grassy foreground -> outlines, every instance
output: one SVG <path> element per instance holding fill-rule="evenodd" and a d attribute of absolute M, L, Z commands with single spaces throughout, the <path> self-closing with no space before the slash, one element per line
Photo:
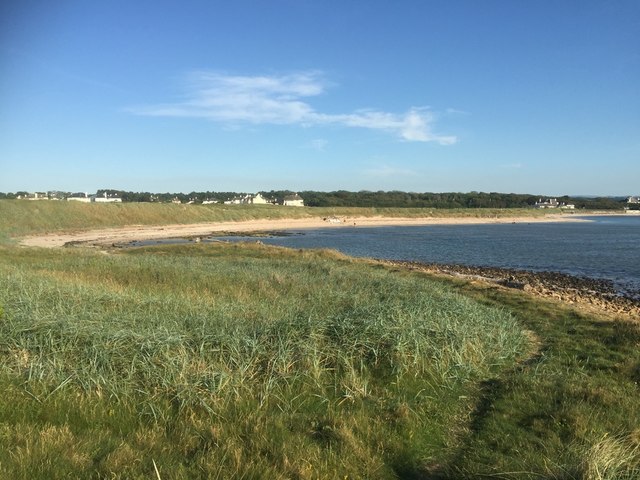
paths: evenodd
<path fill-rule="evenodd" d="M 527 355 L 530 345 L 522 326 L 505 311 L 484 306 L 449 291 L 445 286 L 348 259 L 331 252 L 299 252 L 253 245 L 220 244 L 133 250 L 111 255 L 78 249 L 47 250 L 7 248 L 0 250 L 0 298 L 5 310 L 0 327 L 0 478 L 152 478 L 155 463 L 163 478 L 342 478 L 414 476 L 437 468 L 450 457 L 465 434 L 474 407 L 476 386 Z"/>
<path fill-rule="evenodd" d="M 420 273 L 386 268 L 371 262 L 350 259 L 330 251 L 295 251 L 259 245 L 200 244 L 104 252 L 81 248 L 48 250 L 3 244 L 0 253 L 0 478 L 145 478 L 371 478 L 638 479 L 640 471 L 640 326 L 629 321 L 576 313 L 570 308 L 494 287 L 429 277 Z M 27 217 L 0 218 L 4 237 L 54 229 L 56 220 L 33 211 L 46 203 L 16 201 L 17 207 L 0 202 L 3 213 L 23 208 Z M 47 212 L 64 224 L 75 207 L 62 206 Z"/>

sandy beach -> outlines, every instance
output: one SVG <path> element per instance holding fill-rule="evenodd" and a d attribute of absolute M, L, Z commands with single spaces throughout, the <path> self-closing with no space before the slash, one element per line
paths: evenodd
<path fill-rule="evenodd" d="M 436 217 L 411 218 L 395 217 L 334 217 L 326 218 L 318 217 L 291 219 L 265 219 L 236 222 L 227 222 L 150 226 L 142 225 L 81 231 L 45 234 L 23 238 L 19 244 L 26 246 L 56 248 L 71 244 L 80 244 L 90 246 L 109 246 L 137 241 L 204 236 L 212 235 L 222 232 L 245 232 L 278 231 L 327 228 L 394 226 L 450 225 L 461 224 L 497 224 L 584 221 L 571 215 L 552 214 L 542 217 L 505 217 L 485 218 L 451 217 L 442 218 Z"/>

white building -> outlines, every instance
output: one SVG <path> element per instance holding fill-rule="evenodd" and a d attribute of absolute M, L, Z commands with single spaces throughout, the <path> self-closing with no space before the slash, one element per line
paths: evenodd
<path fill-rule="evenodd" d="M 304 205 L 304 200 L 296 193 L 297 194 L 286 196 L 284 199 L 284 205 L 287 206 L 292 206 L 303 207 Z"/>
<path fill-rule="evenodd" d="M 254 204 L 266 204 L 270 203 L 259 193 L 258 193 L 251 199 L 251 203 Z"/>
<path fill-rule="evenodd" d="M 67 197 L 67 201 L 76 201 L 80 202 L 89 203 L 93 200 L 89 197 L 88 193 L 74 193 Z"/>
<path fill-rule="evenodd" d="M 29 200 L 48 200 L 48 196 L 46 193 L 42 192 L 36 192 L 32 194 L 29 194 L 26 198 Z"/>
<path fill-rule="evenodd" d="M 231 205 L 236 205 L 245 204 L 249 203 L 250 195 L 246 195 L 244 196 L 237 196 L 224 202 L 224 204 Z"/>
<path fill-rule="evenodd" d="M 100 203 L 118 203 L 122 202 L 122 199 L 116 195 L 108 195 L 107 192 L 104 192 L 103 196 L 98 196 L 95 198 L 95 202 Z"/>
<path fill-rule="evenodd" d="M 543 209 L 546 208 L 557 208 L 560 206 L 556 198 L 550 198 L 552 199 L 545 200 L 539 199 L 539 201 L 535 203 L 534 207 Z"/>
<path fill-rule="evenodd" d="M 248 194 L 243 196 L 238 196 L 228 200 L 223 203 L 229 205 L 252 204 L 256 204 L 254 205 L 263 204 L 267 204 L 271 203 L 259 193 L 255 195 Z"/>

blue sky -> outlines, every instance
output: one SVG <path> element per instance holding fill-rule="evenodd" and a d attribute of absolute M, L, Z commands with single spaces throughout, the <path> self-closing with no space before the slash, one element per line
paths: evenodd
<path fill-rule="evenodd" d="M 422 192 L 491 191 L 557 195 L 566 194 L 623 195 L 640 194 L 640 4 L 637 0 L 445 1 L 322 0 L 148 1 L 48 1 L 23 0 L 0 3 L 0 191 L 37 190 L 95 191 L 98 187 L 154 192 L 293 190 L 400 190 Z"/>

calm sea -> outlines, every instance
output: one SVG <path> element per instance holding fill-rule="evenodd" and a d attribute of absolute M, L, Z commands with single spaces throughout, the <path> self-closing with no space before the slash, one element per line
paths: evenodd
<path fill-rule="evenodd" d="M 580 217 L 590 221 L 584 222 L 496 224 L 486 225 L 442 225 L 402 227 L 349 227 L 294 231 L 288 236 L 277 236 L 259 239 L 265 243 L 295 248 L 331 248 L 352 256 L 437 263 L 500 267 L 538 271 L 553 271 L 594 278 L 611 279 L 622 291 L 640 296 L 640 216 L 629 216 Z"/>

